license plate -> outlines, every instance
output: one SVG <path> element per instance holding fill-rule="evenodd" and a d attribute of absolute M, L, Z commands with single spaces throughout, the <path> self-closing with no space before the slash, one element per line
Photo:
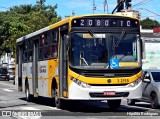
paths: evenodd
<path fill-rule="evenodd" d="M 104 91 L 103 94 L 105 96 L 114 96 L 115 95 L 115 91 Z"/>

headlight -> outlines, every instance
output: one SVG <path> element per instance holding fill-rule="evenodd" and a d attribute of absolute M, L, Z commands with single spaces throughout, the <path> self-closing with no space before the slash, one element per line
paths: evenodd
<path fill-rule="evenodd" d="M 141 78 L 137 79 L 137 80 L 133 82 L 128 85 L 130 87 L 134 87 L 138 85 L 141 81 Z"/>
<path fill-rule="evenodd" d="M 73 77 L 70 77 L 71 80 L 78 85 L 84 88 L 90 88 L 91 86 L 90 85 L 83 82 Z"/>

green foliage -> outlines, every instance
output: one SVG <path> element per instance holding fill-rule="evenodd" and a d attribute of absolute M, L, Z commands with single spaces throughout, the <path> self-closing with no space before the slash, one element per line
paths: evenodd
<path fill-rule="evenodd" d="M 8 11 L 4 12 L 0 12 L 0 51 L 1 51 L 0 55 L 4 53 L 5 52 L 15 52 L 16 40 L 17 39 L 25 35 L 40 29 L 45 27 L 58 21 L 61 20 L 61 17 L 57 15 L 56 11 L 55 10 L 57 7 L 57 5 L 52 6 L 50 5 L 45 5 L 46 0 L 37 0 L 36 4 L 34 6 L 32 5 L 25 5 L 15 6 L 11 8 Z"/>
<path fill-rule="evenodd" d="M 160 26 L 159 22 L 158 21 L 147 18 L 143 20 L 142 19 L 141 24 L 143 29 L 153 29 L 155 27 Z"/>

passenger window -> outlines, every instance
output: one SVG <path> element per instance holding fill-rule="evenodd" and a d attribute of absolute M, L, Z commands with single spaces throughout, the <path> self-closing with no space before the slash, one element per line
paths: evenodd
<path fill-rule="evenodd" d="M 51 57 L 53 58 L 57 58 L 58 56 L 58 30 L 56 29 L 57 30 L 53 30 L 52 33 L 52 39 L 51 52 Z"/>
<path fill-rule="evenodd" d="M 19 46 L 17 44 L 16 51 L 16 62 L 18 65 L 19 61 Z"/>
<path fill-rule="evenodd" d="M 28 61 L 32 62 L 30 61 L 32 61 L 32 57 L 33 57 L 32 51 L 29 51 L 28 54 Z"/>
<path fill-rule="evenodd" d="M 58 52 L 58 47 L 57 46 L 59 45 L 56 44 L 54 45 L 52 45 L 51 57 L 56 58 L 57 58 Z"/>
<path fill-rule="evenodd" d="M 23 62 L 27 62 L 27 51 L 23 51 L 22 54 L 22 56 Z"/>
<path fill-rule="evenodd" d="M 44 47 L 46 41 L 44 40 L 46 40 L 44 32 L 41 36 L 40 41 L 40 46 L 43 47 Z"/>
<path fill-rule="evenodd" d="M 50 32 L 46 32 L 48 33 L 45 33 L 45 37 L 46 41 L 45 39 L 45 45 L 50 45 L 51 41 L 51 37 Z"/>
<path fill-rule="evenodd" d="M 44 51 L 46 39 L 45 33 L 42 33 L 40 37 L 39 46 L 39 60 L 43 60 L 44 56 Z"/>
<path fill-rule="evenodd" d="M 23 48 L 22 55 L 23 62 L 27 62 L 28 60 L 27 61 L 28 55 L 27 51 L 28 49 L 28 40 L 26 40 Z"/>
<path fill-rule="evenodd" d="M 52 33 L 52 43 L 54 43 L 58 42 L 58 30 L 53 30 Z"/>
<path fill-rule="evenodd" d="M 49 30 L 48 32 L 42 33 L 40 40 L 39 51 L 39 60 L 43 60 L 44 58 L 47 59 L 51 57 L 51 33 Z"/>
<path fill-rule="evenodd" d="M 32 50 L 33 48 L 33 40 L 32 39 L 28 39 L 28 44 L 27 42 L 28 46 L 28 50 Z"/>
<path fill-rule="evenodd" d="M 45 49 L 45 56 L 44 57 L 46 58 L 50 58 L 51 56 L 51 46 L 46 46 Z"/>
<path fill-rule="evenodd" d="M 28 44 L 27 42 L 28 46 L 27 44 L 28 48 L 27 46 L 28 50 L 27 49 L 28 53 L 27 55 L 29 56 L 27 56 L 28 62 L 31 62 L 32 61 L 33 53 L 32 55 L 33 47 L 33 39 L 28 39 Z"/>
<path fill-rule="evenodd" d="M 41 48 L 43 47 L 39 48 L 39 60 L 42 60 L 43 58 L 43 48 Z"/>

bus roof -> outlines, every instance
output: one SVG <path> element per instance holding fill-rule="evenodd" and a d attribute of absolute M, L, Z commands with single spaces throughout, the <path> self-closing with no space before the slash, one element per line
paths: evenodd
<path fill-rule="evenodd" d="M 139 19 L 127 16 L 120 15 L 114 14 L 86 14 L 88 15 L 76 16 L 72 16 L 62 20 L 56 23 L 41 29 L 31 33 L 22 37 L 17 39 L 16 42 L 17 43 L 23 41 L 24 39 L 28 39 L 29 38 L 37 35 L 49 30 L 60 26 L 65 24 L 70 23 L 71 20 L 75 18 L 87 17 L 94 16 L 115 16 L 124 17 L 136 19 L 138 20 Z"/>

